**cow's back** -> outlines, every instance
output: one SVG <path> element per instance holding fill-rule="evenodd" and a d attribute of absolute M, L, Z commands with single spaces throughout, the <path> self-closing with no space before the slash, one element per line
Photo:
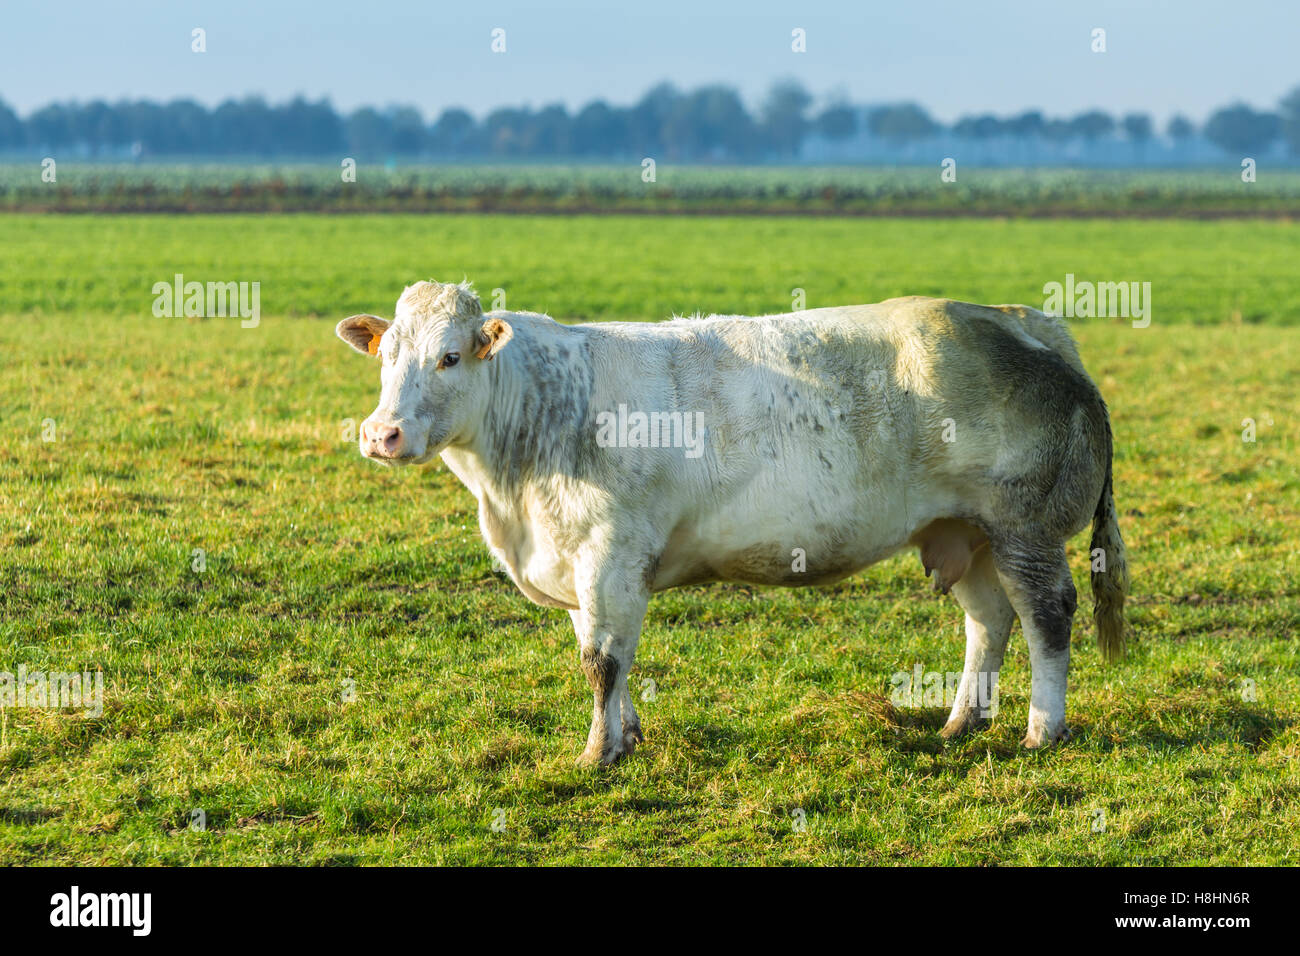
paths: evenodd
<path fill-rule="evenodd" d="M 1070 335 L 1059 321 L 1021 306 L 986 307 L 948 300 L 913 297 L 860 306 L 820 309 L 778 316 L 684 319 L 635 329 L 606 325 L 628 350 L 620 369 L 635 359 L 641 380 L 598 383 L 594 393 L 652 409 L 666 405 L 701 414 L 708 430 L 705 452 L 696 462 L 661 450 L 658 468 L 637 461 L 636 496 L 671 526 L 659 586 L 711 579 L 797 584 L 847 575 L 903 546 L 919 526 L 944 514 L 977 512 L 982 492 L 976 487 L 998 481 L 1008 461 L 1035 459 L 1053 431 L 1052 414 L 1068 419 L 1073 406 L 1091 390 Z M 790 555 L 796 548 L 819 556 L 805 572 Z"/>
<path fill-rule="evenodd" d="M 557 363 L 573 365 L 569 380 L 583 382 L 578 429 L 529 420 L 533 429 L 571 449 L 571 478 L 560 493 L 544 472 L 530 479 L 537 487 L 522 510 L 564 537 L 568 525 L 603 527 L 611 540 L 661 540 L 652 589 L 716 579 L 801 585 L 848 575 L 906 545 L 918 528 L 941 517 L 978 515 L 989 499 L 989 488 L 1021 477 L 1008 471 L 1028 460 L 1046 474 L 1055 466 L 1048 459 L 1091 389 L 1067 331 L 1057 321 L 1023 307 L 987 307 L 941 299 L 909 298 L 864 305 L 751 318 L 719 316 L 651 324 L 605 322 L 563 329 L 546 320 L 532 333 L 520 319 L 515 344 L 531 348 L 528 375 Z M 623 420 L 638 413 L 678 413 L 703 424 L 699 454 L 671 446 L 648 447 L 624 441 Z M 563 402 L 555 383 L 534 388 Z M 502 436 L 503 447 L 519 448 L 514 434 Z"/>

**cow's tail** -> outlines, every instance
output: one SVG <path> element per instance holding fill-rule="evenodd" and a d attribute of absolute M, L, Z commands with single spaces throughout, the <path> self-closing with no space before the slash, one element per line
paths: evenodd
<path fill-rule="evenodd" d="M 1118 524 L 1113 495 L 1112 474 L 1112 447 L 1109 419 L 1107 414 L 1106 468 L 1104 484 L 1093 516 L 1091 546 L 1091 582 L 1094 604 L 1093 615 L 1097 630 L 1098 646 L 1105 660 L 1114 661 L 1123 657 L 1127 638 L 1124 608 L 1129 586 L 1129 578 L 1125 547 Z"/>

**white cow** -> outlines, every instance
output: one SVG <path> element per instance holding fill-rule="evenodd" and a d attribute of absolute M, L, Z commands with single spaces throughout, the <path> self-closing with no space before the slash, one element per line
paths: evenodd
<path fill-rule="evenodd" d="M 916 548 L 937 589 L 953 592 L 966 613 L 966 665 L 944 736 L 963 734 L 985 720 L 974 689 L 996 679 L 1014 617 L 1020 617 L 1030 651 L 1032 690 L 1025 746 L 1038 747 L 1063 738 L 1071 621 L 1077 600 L 1063 545 L 1090 521 L 1104 568 L 1091 574 L 1099 643 L 1107 658 L 1123 652 L 1127 569 L 1111 491 L 1111 435 L 1107 410 L 1062 322 L 1023 306 L 989 307 L 922 297 L 756 318 L 725 316 L 646 323 L 562 325 L 539 313 L 484 312 L 469 286 L 420 282 L 402 292 L 392 321 L 365 314 L 340 321 L 336 333 L 354 348 L 381 360 L 381 397 L 359 435 L 362 455 L 388 464 L 420 464 L 438 455 L 477 498 L 482 535 L 521 591 L 536 604 L 569 609 L 595 704 L 583 762 L 613 763 L 644 739 L 627 683 L 650 594 L 675 586 L 711 580 L 794 586 L 833 582 L 910 546 Z"/>

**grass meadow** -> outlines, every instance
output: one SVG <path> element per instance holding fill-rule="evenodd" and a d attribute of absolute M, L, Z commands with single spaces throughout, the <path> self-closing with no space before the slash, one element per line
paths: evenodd
<path fill-rule="evenodd" d="M 0 709 L 0 864 L 1294 864 L 1300 861 L 1300 429 L 1296 401 L 1300 367 L 1300 225 L 1282 221 L 1111 221 L 584 217 L 106 217 L 5 215 L 0 222 L 0 671 L 103 671 L 103 715 L 27 707 Z M 333 337 L 333 322 L 356 311 L 387 313 L 406 282 L 471 278 L 485 298 L 565 319 L 658 319 L 673 313 L 786 311 L 797 287 L 812 307 L 915 293 L 1042 305 L 1042 285 L 1065 277 L 1152 282 L 1151 327 L 1108 318 L 1074 322 L 1084 359 L 1110 404 L 1116 436 L 1116 496 L 1133 572 L 1131 654 L 1117 666 L 1101 664 L 1091 626 L 1085 535 L 1070 550 L 1078 589 L 1067 745 L 1036 753 L 1022 750 L 1030 671 L 1018 625 L 1001 676 L 1001 712 L 989 731 L 945 745 L 943 707 L 897 708 L 889 702 L 891 674 L 914 669 L 960 671 L 964 644 L 956 601 L 931 593 L 915 555 L 900 556 L 828 589 L 783 590 L 718 585 L 669 591 L 652 601 L 632 681 L 647 742 L 610 771 L 576 769 L 591 710 L 567 614 L 533 606 L 493 567 L 478 535 L 473 498 L 441 465 L 391 471 L 360 459 L 348 430 L 376 401 L 378 371 Z M 154 318 L 152 283 L 185 279 L 260 282 L 262 320 Z"/>

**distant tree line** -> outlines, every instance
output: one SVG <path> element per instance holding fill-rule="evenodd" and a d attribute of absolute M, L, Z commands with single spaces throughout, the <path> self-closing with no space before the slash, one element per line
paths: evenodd
<path fill-rule="evenodd" d="M 862 134 L 902 143 L 947 133 L 961 138 L 1066 141 L 1122 137 L 1140 149 L 1158 133 L 1149 115 L 1138 113 L 1117 117 L 1096 109 L 1069 118 L 1049 117 L 1035 110 L 1004 118 L 990 114 L 962 117 L 946 128 L 916 104 L 906 103 L 863 109 L 838 100 L 816 109 L 813 97 L 795 80 L 776 82 L 755 112 L 748 110 L 736 90 L 719 83 L 683 92 L 667 82 L 654 87 L 632 106 L 616 106 L 597 99 L 573 113 L 561 105 L 498 108 L 480 119 L 459 108 L 445 109 L 431 125 L 413 106 L 364 107 L 342 115 L 326 100 L 314 102 L 301 97 L 273 106 L 255 95 L 209 108 L 191 100 L 54 103 L 21 117 L 0 100 L 0 152 L 77 149 L 96 156 L 349 156 L 371 159 L 404 156 L 512 159 L 654 157 L 681 161 L 750 161 L 794 158 L 810 133 L 838 142 Z M 1281 137 L 1300 156 L 1300 90 L 1298 86 L 1269 113 L 1238 103 L 1216 110 L 1199 133 L 1233 155 L 1266 151 Z M 1184 116 L 1174 116 L 1163 132 L 1172 141 L 1196 137 L 1198 128 Z"/>

